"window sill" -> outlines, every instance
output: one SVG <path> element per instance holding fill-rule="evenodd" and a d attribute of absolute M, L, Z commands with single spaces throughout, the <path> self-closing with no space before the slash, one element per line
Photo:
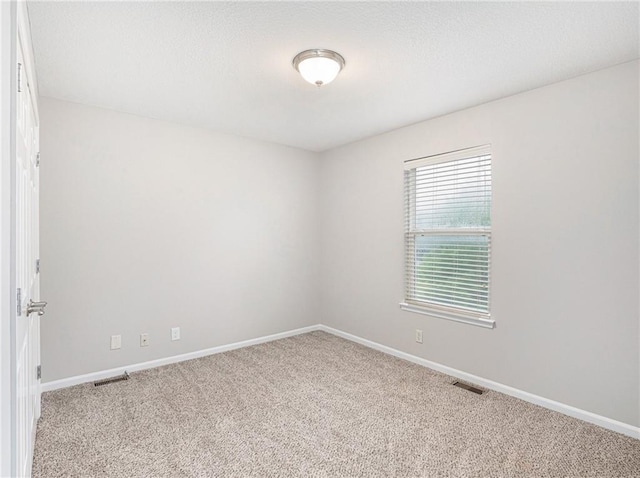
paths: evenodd
<path fill-rule="evenodd" d="M 488 317 L 468 316 L 451 312 L 411 304 L 403 302 L 399 304 L 401 309 L 406 311 L 425 315 L 437 318 L 459 322 L 486 328 L 494 329 L 496 321 Z"/>

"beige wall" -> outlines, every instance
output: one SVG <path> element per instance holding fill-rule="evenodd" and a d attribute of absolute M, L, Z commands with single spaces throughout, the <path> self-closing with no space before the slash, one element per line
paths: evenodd
<path fill-rule="evenodd" d="M 445 365 L 633 425 L 640 425 L 639 409 L 638 194 L 639 177 L 638 62 L 633 62 L 500 100 L 354 143 L 323 154 L 321 163 L 323 323 L 342 330 Z M 491 312 L 498 326 L 491 330 L 402 311 L 397 307 L 403 296 L 403 160 L 479 145 L 489 143 L 493 146 L 493 179 Z M 424 330 L 424 344 L 414 343 L 415 328 Z"/>
<path fill-rule="evenodd" d="M 41 328 L 44 382 L 230 343 L 318 323 L 324 324 L 451 367 L 633 425 L 639 423 L 639 177 L 638 62 L 633 62 L 400 129 L 317 155 L 297 150 L 46 98 L 42 98 L 41 169 L 42 296 L 50 304 Z M 492 312 L 498 327 L 490 330 L 399 310 L 403 294 L 403 160 L 487 143 L 493 144 L 493 205 Z M 122 350 L 109 351 L 109 335 L 123 334 Z M 182 328 L 182 341 L 170 342 L 170 326 Z M 139 333 L 151 333 L 151 347 L 139 348 Z M 415 328 L 424 330 L 424 345 L 414 343 Z"/>
<path fill-rule="evenodd" d="M 41 98 L 41 226 L 42 298 L 50 302 L 42 326 L 43 382 L 184 353 L 284 331 L 318 323 L 318 213 L 317 158 L 312 154 L 299 150 L 51 99 Z M 110 351 L 110 335 L 122 334 L 122 350 Z M 182 340 L 171 342 L 170 327 L 181 326 Z M 139 333 L 150 333 L 150 347 L 139 347 Z"/>

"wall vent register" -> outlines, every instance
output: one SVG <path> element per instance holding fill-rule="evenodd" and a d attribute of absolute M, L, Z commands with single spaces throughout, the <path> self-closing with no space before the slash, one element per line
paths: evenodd
<path fill-rule="evenodd" d="M 474 393 L 480 395 L 484 394 L 484 390 L 465 383 L 458 381 L 453 381 L 452 385 Z"/>
<path fill-rule="evenodd" d="M 94 382 L 94 386 L 96 387 L 118 382 L 123 381 L 129 380 L 130 376 L 126 371 L 121 375 L 101 380 Z"/>

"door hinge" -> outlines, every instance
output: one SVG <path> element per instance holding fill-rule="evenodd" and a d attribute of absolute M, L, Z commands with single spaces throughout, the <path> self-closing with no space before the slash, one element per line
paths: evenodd
<path fill-rule="evenodd" d="M 36 156 L 36 167 L 39 167 L 40 165 L 40 152 L 38 152 Z"/>
<path fill-rule="evenodd" d="M 36 262 L 36 274 L 39 274 L 40 272 L 40 259 L 37 259 Z"/>
<path fill-rule="evenodd" d="M 41 365 L 38 365 L 36 369 L 36 371 L 37 379 L 40 380 L 41 378 Z"/>
<path fill-rule="evenodd" d="M 20 63 L 18 63 L 17 68 L 17 91 L 20 92 L 22 91 L 21 88 L 22 67 L 22 64 Z"/>
<path fill-rule="evenodd" d="M 17 291 L 17 316 L 21 316 L 21 312 L 22 308 L 21 309 L 22 297 L 22 292 L 21 288 L 18 288 Z"/>

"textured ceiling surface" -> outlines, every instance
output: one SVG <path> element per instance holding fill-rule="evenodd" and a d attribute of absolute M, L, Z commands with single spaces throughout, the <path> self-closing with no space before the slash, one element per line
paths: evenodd
<path fill-rule="evenodd" d="M 284 144 L 318 152 L 368 136 L 630 60 L 639 57 L 639 3 L 560 3 L 298 2 L 28 2 L 40 91 L 42 95 Z M 330 48 L 344 55 L 347 65 L 334 82 L 319 89 L 303 80 L 290 64 L 299 51 L 311 48 Z"/>

